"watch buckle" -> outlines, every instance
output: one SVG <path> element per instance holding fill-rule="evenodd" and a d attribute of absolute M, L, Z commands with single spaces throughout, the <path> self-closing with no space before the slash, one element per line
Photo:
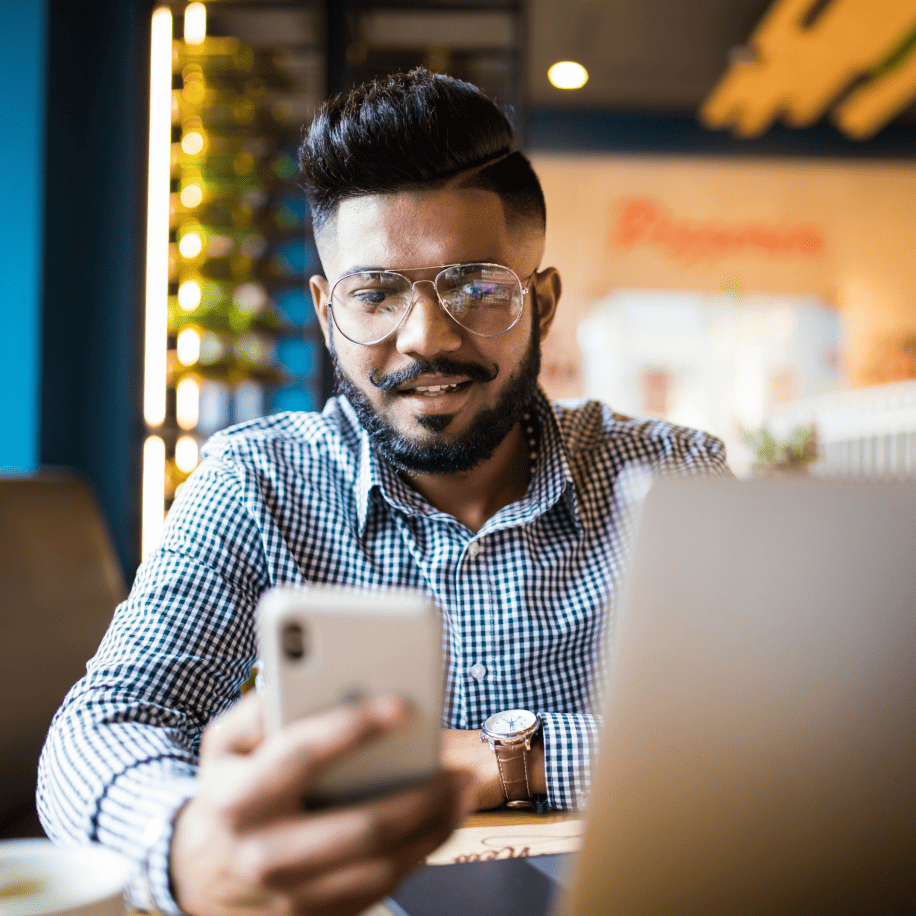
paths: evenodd
<path fill-rule="evenodd" d="M 517 800 L 507 801 L 504 806 L 510 809 L 530 809 L 535 807 L 535 801 L 528 799 Z"/>

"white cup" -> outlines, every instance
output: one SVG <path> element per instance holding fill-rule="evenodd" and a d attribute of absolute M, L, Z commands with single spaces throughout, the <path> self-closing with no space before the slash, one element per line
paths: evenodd
<path fill-rule="evenodd" d="M 97 843 L 78 846 L 55 846 L 48 839 L 0 841 L 0 916 L 121 916 L 125 913 L 124 892 L 131 873 L 131 862 Z"/>

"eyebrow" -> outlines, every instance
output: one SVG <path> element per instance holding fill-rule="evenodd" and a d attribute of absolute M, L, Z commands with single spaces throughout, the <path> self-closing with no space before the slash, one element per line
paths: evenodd
<path fill-rule="evenodd" d="M 378 272 L 388 270 L 391 268 L 384 267 L 359 265 L 351 266 L 346 268 L 341 272 L 341 276 L 344 276 L 348 274 L 360 272 Z"/>

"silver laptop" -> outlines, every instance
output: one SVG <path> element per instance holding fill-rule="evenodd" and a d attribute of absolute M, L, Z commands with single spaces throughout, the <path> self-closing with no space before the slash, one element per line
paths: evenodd
<path fill-rule="evenodd" d="M 561 916 L 676 916 L 725 914 L 916 913 L 916 482 L 846 482 L 801 478 L 762 481 L 664 480 L 654 485 L 638 518 L 635 555 L 621 605 L 612 679 L 606 697 L 602 744 L 581 851 L 570 862 L 538 863 L 540 904 L 514 909 L 505 896 L 495 913 L 555 913 Z M 501 868 L 533 868 L 537 860 L 431 867 L 417 874 L 464 868 L 478 886 Z M 441 907 L 436 912 L 459 915 L 461 904 Z M 503 881 L 528 886 L 517 873 Z"/>

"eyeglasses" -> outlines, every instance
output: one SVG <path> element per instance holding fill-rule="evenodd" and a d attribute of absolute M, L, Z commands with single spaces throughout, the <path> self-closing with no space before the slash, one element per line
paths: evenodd
<path fill-rule="evenodd" d="M 448 265 L 442 268 L 433 280 L 410 280 L 400 272 L 387 270 L 359 271 L 345 275 L 336 281 L 331 291 L 329 307 L 335 325 L 343 336 L 354 343 L 367 346 L 381 342 L 397 330 L 405 320 L 412 307 L 415 287 L 422 283 L 432 283 L 441 306 L 454 321 L 473 334 L 484 337 L 496 337 L 508 332 L 517 322 L 521 316 L 525 294 L 529 291 L 510 268 L 498 264 L 475 263 Z"/>

